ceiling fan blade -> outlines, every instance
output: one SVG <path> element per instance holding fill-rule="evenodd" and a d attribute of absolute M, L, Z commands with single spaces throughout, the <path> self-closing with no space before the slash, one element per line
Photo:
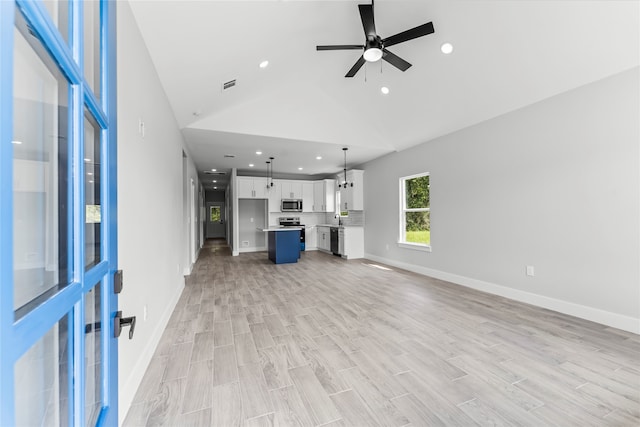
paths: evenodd
<path fill-rule="evenodd" d="M 345 77 L 350 78 L 355 76 L 355 75 L 364 64 L 366 61 L 363 56 L 361 56 L 351 69 L 348 72 L 345 76 Z"/>
<path fill-rule="evenodd" d="M 413 65 L 394 54 L 386 49 L 383 49 L 383 55 L 382 59 L 383 59 L 397 68 L 404 72 Z"/>
<path fill-rule="evenodd" d="M 389 37 L 383 40 L 384 47 L 387 47 L 410 40 L 430 34 L 434 33 L 434 28 L 432 22 L 427 23 Z"/>
<path fill-rule="evenodd" d="M 360 49 L 364 49 L 364 45 L 320 45 L 315 47 L 318 51 L 329 50 L 347 50 Z"/>
<path fill-rule="evenodd" d="M 376 39 L 377 35 L 375 28 L 373 9 L 373 6 L 365 4 L 363 6 L 362 4 L 358 6 L 365 34 L 367 37 L 367 39 Z"/>

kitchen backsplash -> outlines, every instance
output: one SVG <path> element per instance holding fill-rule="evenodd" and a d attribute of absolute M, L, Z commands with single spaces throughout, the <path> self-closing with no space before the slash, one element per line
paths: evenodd
<path fill-rule="evenodd" d="M 364 211 L 349 211 L 348 216 L 346 217 L 342 217 L 341 221 L 342 225 L 359 226 L 364 226 L 365 222 Z"/>
<path fill-rule="evenodd" d="M 269 213 L 269 225 L 274 226 L 279 225 L 279 217 L 299 217 L 302 224 L 310 226 L 321 224 L 327 224 L 338 225 L 338 219 L 334 217 L 334 213 L 318 213 L 296 212 L 289 212 L 285 213 Z M 342 217 L 341 223 L 344 225 L 357 226 L 364 226 L 364 211 L 349 211 L 349 215 L 346 217 Z"/>

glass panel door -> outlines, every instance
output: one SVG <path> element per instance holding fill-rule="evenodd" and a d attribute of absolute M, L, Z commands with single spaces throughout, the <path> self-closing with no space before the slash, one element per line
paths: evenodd
<path fill-rule="evenodd" d="M 75 426 L 117 425 L 117 347 L 113 327 L 118 304 L 112 283 L 117 264 L 115 207 L 115 127 L 109 127 L 115 120 L 115 2 L 103 0 L 7 1 L 0 1 L 0 400 L 0 426 L 17 425 Z"/>

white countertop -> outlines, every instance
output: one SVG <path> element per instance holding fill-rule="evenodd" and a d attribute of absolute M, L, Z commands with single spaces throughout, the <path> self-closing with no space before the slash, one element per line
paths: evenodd
<path fill-rule="evenodd" d="M 344 228 L 358 228 L 358 227 L 362 228 L 364 226 L 358 225 L 343 225 L 325 224 L 319 224 L 315 226 L 318 227 L 325 227 Z"/>
<path fill-rule="evenodd" d="M 274 226 L 276 227 L 262 228 L 257 228 L 257 230 L 266 232 L 277 231 L 290 231 L 301 230 L 305 227 L 284 227 Z"/>

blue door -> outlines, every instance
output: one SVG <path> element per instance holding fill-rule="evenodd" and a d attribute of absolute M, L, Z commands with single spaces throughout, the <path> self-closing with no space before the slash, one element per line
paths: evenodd
<path fill-rule="evenodd" d="M 57 426 L 116 425 L 118 420 L 117 371 L 117 340 L 113 337 L 118 298 L 114 292 L 114 276 L 117 268 L 116 207 L 115 1 L 54 0 L 50 1 L 1 0 L 0 9 L 0 426 Z"/>

